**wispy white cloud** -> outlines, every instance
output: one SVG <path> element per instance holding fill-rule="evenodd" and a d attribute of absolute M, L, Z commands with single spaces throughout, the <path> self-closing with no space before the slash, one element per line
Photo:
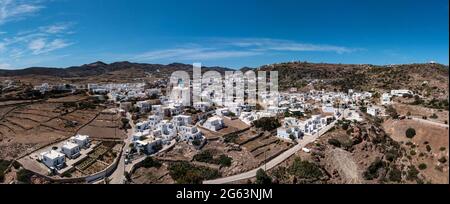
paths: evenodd
<path fill-rule="evenodd" d="M 74 43 L 66 39 L 68 34 L 72 33 L 71 29 L 71 24 L 67 23 L 59 23 L 54 25 L 44 26 L 30 30 L 26 31 L 22 31 L 16 34 L 11 37 L 0 39 L 0 52 L 6 53 L 13 58 L 18 58 L 23 56 L 29 54 L 37 55 L 46 53 L 67 47 Z"/>
<path fill-rule="evenodd" d="M 0 70 L 7 70 L 14 69 L 10 64 L 4 63 L 0 63 Z"/>
<path fill-rule="evenodd" d="M 44 8 L 44 6 L 40 4 L 40 1 L 32 0 L 0 0 L 0 25 L 6 22 L 20 20 L 29 15 L 34 14 L 40 10 Z"/>
<path fill-rule="evenodd" d="M 74 24 L 69 22 L 65 22 L 63 23 L 59 23 L 51 25 L 39 27 L 38 31 L 39 30 L 41 32 L 51 34 L 62 34 L 60 33 L 70 34 L 74 32 L 70 30 L 69 30 L 73 25 Z"/>
<path fill-rule="evenodd" d="M 233 46 L 249 49 L 257 50 L 262 51 L 281 51 L 302 52 L 306 51 L 315 52 L 334 52 L 340 54 L 353 52 L 362 50 L 364 49 L 358 48 L 351 48 L 343 46 L 320 44 L 302 43 L 294 41 L 286 40 L 275 39 L 261 38 L 250 38 L 248 39 L 222 39 L 223 43 Z"/>
<path fill-rule="evenodd" d="M 46 39 L 42 38 L 38 38 L 31 41 L 28 45 L 28 49 L 35 55 L 37 55 L 50 52 L 59 49 L 64 48 L 71 45 L 71 43 L 64 41 L 66 40 L 60 39 L 55 39 L 50 41 Z"/>
<path fill-rule="evenodd" d="M 319 44 L 301 43 L 295 41 L 274 39 L 262 38 L 238 39 L 231 39 L 217 38 L 206 40 L 208 42 L 196 43 L 192 43 L 178 47 L 159 50 L 155 50 L 135 55 L 135 57 L 131 60 L 146 60 L 148 61 L 165 59 L 174 61 L 179 60 L 211 60 L 229 58 L 235 58 L 246 57 L 269 54 L 280 52 L 333 52 L 339 54 L 349 53 L 362 50 L 359 48 L 352 48 L 341 46 Z"/>
<path fill-rule="evenodd" d="M 184 60 L 207 60 L 228 58 L 253 56 L 261 54 L 260 52 L 252 51 L 227 50 L 222 50 L 215 48 L 211 48 L 194 47 L 190 48 L 180 48 L 168 49 L 146 52 L 138 55 L 133 59 L 138 60 L 154 60 L 163 59 Z"/>

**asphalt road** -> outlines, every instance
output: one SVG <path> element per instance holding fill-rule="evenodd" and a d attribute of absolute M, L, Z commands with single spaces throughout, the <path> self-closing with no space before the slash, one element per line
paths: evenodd
<path fill-rule="evenodd" d="M 225 184 L 255 177 L 258 170 L 262 169 L 267 171 L 275 167 L 293 155 L 297 152 L 302 150 L 305 146 L 313 142 L 321 136 L 330 130 L 336 124 L 337 120 L 336 121 L 327 126 L 320 131 L 319 130 L 319 134 L 311 135 L 306 135 L 303 139 L 298 141 L 299 143 L 295 146 L 276 157 L 262 166 L 256 169 L 236 175 L 228 177 L 221 178 L 213 180 L 204 181 L 203 184 Z"/>
<path fill-rule="evenodd" d="M 126 179 L 125 176 L 125 157 L 126 151 L 122 151 L 122 153 L 120 156 L 119 164 L 118 165 L 116 169 L 109 177 L 109 183 L 112 184 L 123 184 Z M 135 124 L 131 118 L 131 114 L 127 113 L 127 118 L 130 120 L 131 130 L 128 130 L 127 138 L 123 141 L 125 142 L 124 150 L 127 148 L 132 141 L 132 137 L 134 133 Z"/>

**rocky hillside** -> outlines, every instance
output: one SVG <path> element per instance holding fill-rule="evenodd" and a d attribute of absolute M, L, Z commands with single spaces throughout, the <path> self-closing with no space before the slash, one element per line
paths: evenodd
<path fill-rule="evenodd" d="M 295 63 L 284 63 L 265 66 L 261 67 L 260 70 L 267 71 L 278 71 L 280 87 L 284 89 L 293 87 L 300 88 L 307 86 L 310 82 L 314 82 L 315 88 L 324 89 L 335 89 L 345 91 L 349 89 L 354 89 L 370 91 L 375 90 L 409 89 L 426 96 L 432 96 L 438 98 L 448 98 L 449 72 L 448 66 L 437 64 L 417 64 L 390 66 L 359 65 L 337 64 L 316 64 L 297 62 Z"/>
<path fill-rule="evenodd" d="M 352 89 L 370 91 L 388 91 L 394 89 L 409 89 L 424 96 L 432 98 L 444 99 L 448 98 L 449 72 L 448 66 L 437 64 L 417 64 L 390 66 L 358 65 L 346 64 L 317 64 L 302 62 L 296 62 L 292 63 L 283 63 L 264 66 L 257 69 L 264 71 L 279 71 L 279 81 L 281 89 L 287 89 L 293 87 L 300 88 L 304 88 L 312 82 L 314 88 L 341 91 Z M 88 78 L 95 82 L 101 79 L 115 79 L 113 81 L 120 79 L 132 79 L 145 77 L 150 74 L 156 77 L 168 77 L 172 72 L 181 70 L 192 72 L 192 65 L 177 63 L 167 65 L 155 64 L 148 64 L 125 62 L 119 62 L 108 64 L 101 62 L 92 63 L 80 66 L 65 68 L 42 68 L 36 67 L 19 70 L 0 70 L 0 77 L 28 77 L 32 76 L 34 79 L 43 78 L 48 80 L 49 76 L 56 77 L 60 79 Z M 203 71 L 215 70 L 221 72 L 227 71 L 232 69 L 220 67 L 204 67 Z M 241 69 L 243 71 L 254 70 L 253 68 L 246 67 Z"/>

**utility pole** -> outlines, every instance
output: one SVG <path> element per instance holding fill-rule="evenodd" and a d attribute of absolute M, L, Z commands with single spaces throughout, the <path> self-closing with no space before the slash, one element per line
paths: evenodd
<path fill-rule="evenodd" d="M 267 150 L 264 151 L 264 156 L 265 160 L 264 158 L 265 165 L 264 169 L 265 167 L 265 172 L 267 172 L 267 155 L 266 157 Z"/>

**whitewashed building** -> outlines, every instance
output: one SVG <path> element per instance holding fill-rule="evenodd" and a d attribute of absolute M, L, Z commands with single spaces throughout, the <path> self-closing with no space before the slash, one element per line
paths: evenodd
<path fill-rule="evenodd" d="M 202 134 L 198 129 L 197 127 L 193 126 L 183 126 L 179 128 L 179 130 L 180 140 L 184 141 L 191 142 L 195 140 L 203 140 L 203 138 Z"/>
<path fill-rule="evenodd" d="M 407 94 L 412 95 L 413 93 L 412 91 L 408 90 L 391 90 L 391 95 L 394 96 L 401 97 Z"/>
<path fill-rule="evenodd" d="M 78 135 L 80 134 L 77 135 L 73 137 L 71 137 L 71 141 L 74 143 L 79 145 L 81 149 L 82 148 L 86 148 L 90 146 L 90 141 L 89 136 L 85 135 Z"/>
<path fill-rule="evenodd" d="M 222 118 L 215 116 L 214 117 L 208 118 L 204 124 L 203 123 L 203 127 L 209 130 L 213 131 L 217 131 L 224 128 L 225 127 L 224 122 L 224 120 Z"/>
<path fill-rule="evenodd" d="M 208 102 L 197 102 L 193 104 L 194 109 L 198 111 L 206 112 L 211 106 L 212 105 Z"/>
<path fill-rule="evenodd" d="M 322 110 L 324 113 L 335 113 L 336 110 L 335 109 L 332 105 L 333 104 L 328 103 L 328 104 L 323 105 Z"/>
<path fill-rule="evenodd" d="M 380 100 L 381 100 L 381 104 L 383 105 L 387 105 L 391 104 L 391 100 L 392 96 L 388 93 L 383 93 Z"/>
<path fill-rule="evenodd" d="M 186 126 L 192 124 L 192 116 L 184 115 L 176 115 L 178 116 L 174 116 L 171 121 L 174 125 L 178 127 L 182 126 Z"/>
<path fill-rule="evenodd" d="M 370 116 L 371 115 L 375 117 L 379 115 L 380 110 L 377 108 L 373 107 L 369 107 L 367 108 L 367 112 Z"/>
<path fill-rule="evenodd" d="M 138 141 L 136 142 L 136 146 L 139 150 L 143 150 L 144 152 L 148 154 L 152 154 L 156 152 L 158 149 L 155 147 L 162 145 L 162 139 L 160 138 L 156 138 L 152 136 L 150 136 L 145 139 L 146 140 Z"/>
<path fill-rule="evenodd" d="M 41 153 L 40 156 L 41 156 L 41 160 L 48 168 L 53 169 L 61 169 L 64 167 L 65 163 L 65 156 L 63 153 L 53 150 L 49 150 L 51 151 Z"/>
<path fill-rule="evenodd" d="M 301 131 L 300 127 L 296 127 L 292 126 L 294 127 L 281 127 L 277 129 L 277 137 L 287 140 L 291 139 L 291 135 L 292 136 L 297 139 L 301 138 L 303 136 L 303 132 Z"/>
<path fill-rule="evenodd" d="M 141 113 L 146 113 L 150 111 L 151 109 L 151 104 L 147 101 L 138 101 L 135 106 L 138 107 Z"/>
<path fill-rule="evenodd" d="M 76 157 L 80 156 L 80 146 L 78 144 L 70 142 L 66 142 L 61 148 L 61 152 L 67 156 L 68 158 L 73 159 L 78 158 Z"/>

